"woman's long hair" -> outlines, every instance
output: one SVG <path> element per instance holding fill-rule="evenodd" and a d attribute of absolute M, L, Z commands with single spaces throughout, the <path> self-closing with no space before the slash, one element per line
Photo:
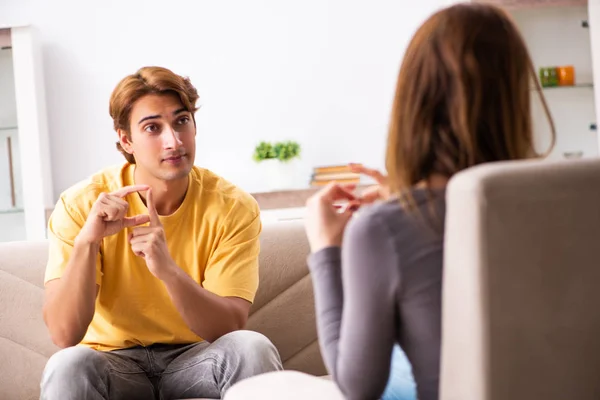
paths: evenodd
<path fill-rule="evenodd" d="M 463 169 L 486 162 L 522 159 L 540 156 L 535 152 L 530 105 L 532 86 L 536 86 L 551 127 L 553 147 L 555 140 L 555 128 L 540 88 L 532 62 L 524 41 L 515 25 L 507 14 L 499 8 L 491 5 L 469 3 L 451 6 L 434 14 L 418 29 L 407 49 L 399 74 L 389 130 L 386 159 L 386 165 L 391 192 L 397 195 L 410 206 L 410 189 L 419 182 L 426 182 L 434 174 L 449 178 Z"/>

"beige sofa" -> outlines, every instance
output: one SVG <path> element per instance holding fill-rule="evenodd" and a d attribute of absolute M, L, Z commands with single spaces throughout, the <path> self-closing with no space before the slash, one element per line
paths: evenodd
<path fill-rule="evenodd" d="M 263 333 L 273 341 L 280 353 L 285 368 L 304 372 L 315 375 L 327 374 L 320 355 L 317 340 L 311 282 L 306 263 L 306 257 L 309 251 L 302 223 L 295 221 L 265 224 L 261 239 L 260 286 L 255 303 L 252 308 L 248 328 Z M 43 285 L 43 273 L 47 256 L 47 244 L 43 242 L 0 243 L 0 400 L 26 400 L 39 398 L 39 381 L 46 361 L 58 348 L 52 344 L 42 319 Z"/>

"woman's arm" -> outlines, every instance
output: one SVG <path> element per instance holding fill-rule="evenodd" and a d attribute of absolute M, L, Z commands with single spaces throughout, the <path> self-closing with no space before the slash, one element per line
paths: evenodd
<path fill-rule="evenodd" d="M 309 261 L 315 295 L 317 322 L 320 346 L 327 368 L 342 391 L 350 399 L 380 398 L 388 380 L 391 354 L 396 335 L 396 300 L 399 277 L 398 260 L 391 236 L 383 221 L 372 213 L 355 217 L 348 225 L 344 239 L 343 251 L 338 247 L 329 247 L 311 255 Z"/>

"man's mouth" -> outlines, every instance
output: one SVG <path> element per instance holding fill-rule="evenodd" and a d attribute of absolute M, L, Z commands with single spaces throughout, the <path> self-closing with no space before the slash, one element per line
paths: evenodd
<path fill-rule="evenodd" d="M 185 156 L 185 154 L 181 154 L 183 155 L 179 155 L 168 157 L 163 159 L 163 161 L 170 162 L 177 162 L 182 160 Z"/>

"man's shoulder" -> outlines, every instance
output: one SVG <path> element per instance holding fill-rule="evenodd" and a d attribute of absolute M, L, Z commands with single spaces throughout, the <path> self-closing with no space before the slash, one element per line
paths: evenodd
<path fill-rule="evenodd" d="M 83 215 L 89 211 L 96 200 L 101 193 L 114 191 L 123 185 L 122 172 L 127 165 L 120 164 L 110 166 L 102 169 L 77 182 L 62 192 L 59 199 L 71 210 L 76 210 Z"/>
<path fill-rule="evenodd" d="M 259 214 L 259 207 L 255 198 L 251 195 L 233 183 L 219 175 L 205 168 L 194 166 L 192 174 L 195 183 L 198 187 L 198 191 L 203 199 L 211 205 L 217 206 L 223 210 L 227 209 L 233 211 L 237 210 L 249 213 L 255 216 Z"/>

